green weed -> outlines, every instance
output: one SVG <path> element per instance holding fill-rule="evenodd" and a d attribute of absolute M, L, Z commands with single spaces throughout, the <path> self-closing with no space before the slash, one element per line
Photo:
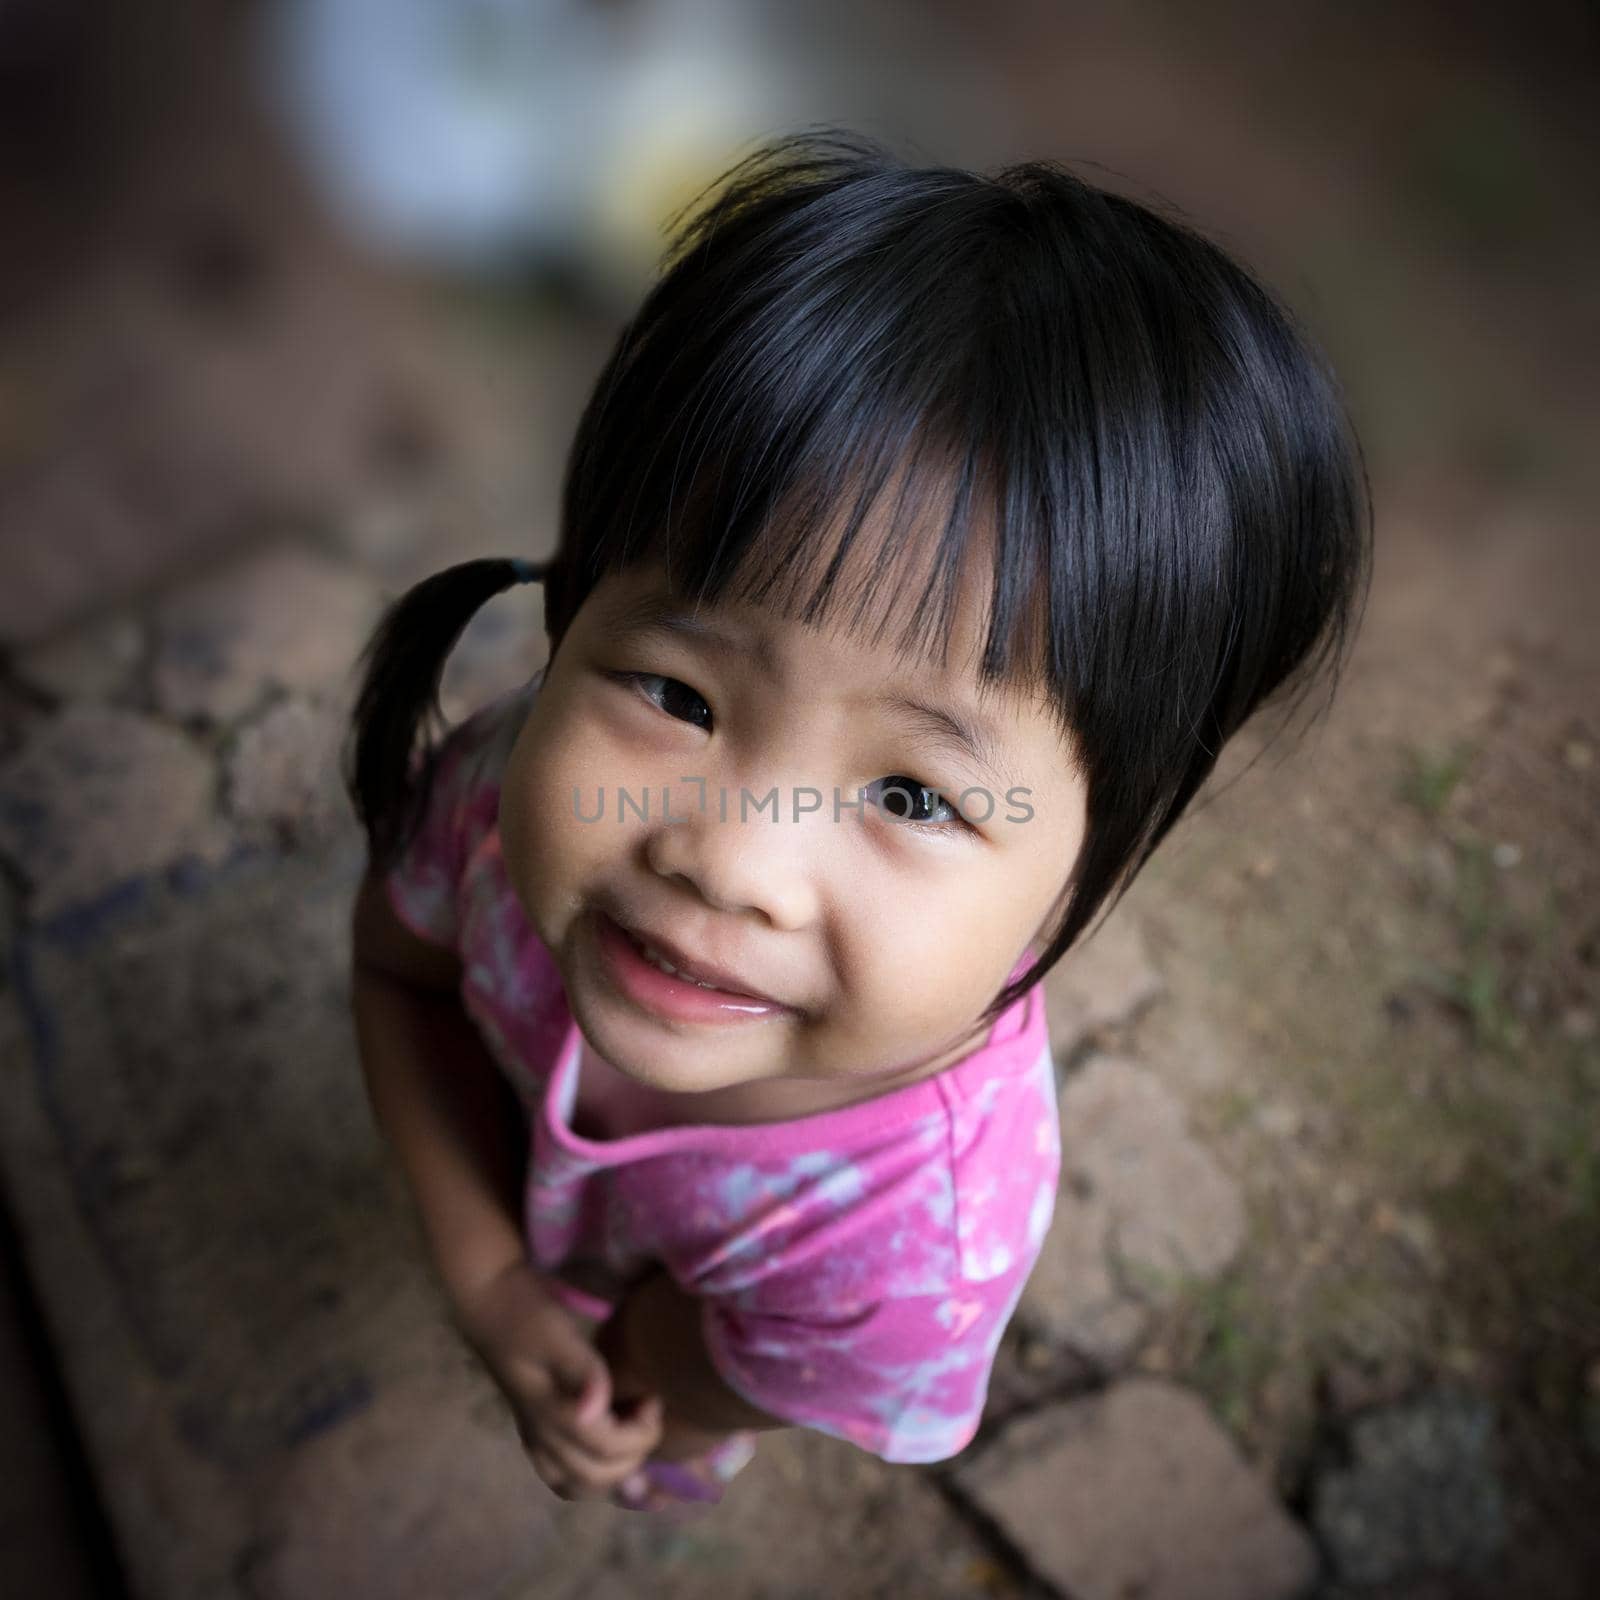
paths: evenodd
<path fill-rule="evenodd" d="M 1190 1374 L 1191 1381 L 1205 1395 L 1223 1424 L 1240 1436 L 1247 1430 L 1256 1396 L 1279 1360 L 1281 1337 L 1274 1308 L 1262 1300 L 1258 1287 L 1244 1270 L 1236 1270 L 1212 1283 L 1193 1287 L 1190 1304 L 1201 1333 L 1199 1352 Z"/>
<path fill-rule="evenodd" d="M 1428 751 L 1413 749 L 1410 753 L 1410 764 L 1398 783 L 1398 797 L 1431 819 L 1441 816 L 1452 794 L 1469 768 L 1475 753 L 1470 743 L 1458 740 L 1448 751 Z"/>
<path fill-rule="evenodd" d="M 1430 970 L 1421 981 L 1466 1017 L 1475 1046 L 1503 1054 L 1512 1054 L 1525 1043 L 1524 1031 L 1509 1003 L 1510 983 L 1503 950 L 1511 919 L 1488 845 L 1481 839 L 1470 837 L 1455 841 L 1457 868 L 1449 914 L 1460 938 L 1460 964 L 1444 971 Z"/>

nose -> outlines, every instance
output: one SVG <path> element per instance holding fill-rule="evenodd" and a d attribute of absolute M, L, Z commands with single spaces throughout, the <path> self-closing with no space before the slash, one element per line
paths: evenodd
<path fill-rule="evenodd" d="M 812 873 L 817 852 L 812 817 L 803 817 L 798 825 L 780 811 L 775 822 L 772 811 L 758 812 L 753 805 L 741 809 L 739 794 L 727 791 L 725 806 L 714 788 L 706 795 L 704 808 L 695 807 L 676 821 L 655 823 L 647 837 L 646 854 L 650 867 L 662 878 L 681 880 L 709 906 L 722 912 L 758 914 L 778 931 L 793 931 L 807 926 L 816 917 L 819 900 Z"/>

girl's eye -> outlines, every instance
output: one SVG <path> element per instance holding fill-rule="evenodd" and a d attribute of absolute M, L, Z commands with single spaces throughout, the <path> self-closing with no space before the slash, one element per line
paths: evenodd
<path fill-rule="evenodd" d="M 661 675 L 632 672 L 619 672 L 612 675 L 618 680 L 635 686 L 644 697 L 668 715 L 709 731 L 712 723 L 712 709 L 698 692 L 679 680 Z"/>
<path fill-rule="evenodd" d="M 867 798 L 888 814 L 909 823 L 934 826 L 963 821 L 958 812 L 934 789 L 907 775 L 894 773 L 867 786 Z"/>

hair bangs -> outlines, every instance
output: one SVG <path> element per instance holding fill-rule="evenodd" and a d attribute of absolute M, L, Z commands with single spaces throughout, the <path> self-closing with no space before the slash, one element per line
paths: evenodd
<path fill-rule="evenodd" d="M 746 293 L 747 307 L 724 310 L 716 345 L 695 363 L 680 358 L 670 405 L 634 394 L 649 364 L 638 350 L 615 415 L 660 412 L 669 419 L 648 450 L 612 449 L 612 473 L 583 508 L 587 538 L 568 547 L 574 569 L 550 615 L 555 638 L 588 592 L 606 575 L 640 563 L 660 564 L 672 589 L 690 602 L 745 601 L 809 625 L 833 627 L 913 661 L 945 661 L 963 599 L 970 598 L 985 620 L 976 673 L 981 685 L 1053 687 L 1047 697 L 1065 733 L 1070 722 L 1056 640 L 1071 620 L 1052 611 L 1046 538 L 1036 515 L 1055 440 L 1000 437 L 992 424 L 1003 412 L 991 390 L 997 355 L 991 331 L 973 325 L 964 341 L 929 335 L 902 278 L 881 266 L 810 314 L 796 312 L 797 287 Z M 992 268 L 979 260 L 968 271 L 984 279 Z M 569 502 L 577 496 L 577 469 L 569 480 Z M 1017 461 L 1018 451 L 1033 448 L 1037 459 Z"/>

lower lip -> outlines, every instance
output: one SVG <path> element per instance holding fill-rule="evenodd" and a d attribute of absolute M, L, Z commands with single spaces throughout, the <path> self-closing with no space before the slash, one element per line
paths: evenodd
<path fill-rule="evenodd" d="M 638 1006 L 655 1015 L 675 1021 L 721 1023 L 758 1020 L 786 1014 L 790 1009 L 773 1001 L 703 987 L 667 973 L 646 960 L 623 931 L 607 914 L 596 912 L 598 949 L 604 968 L 617 987 Z"/>

